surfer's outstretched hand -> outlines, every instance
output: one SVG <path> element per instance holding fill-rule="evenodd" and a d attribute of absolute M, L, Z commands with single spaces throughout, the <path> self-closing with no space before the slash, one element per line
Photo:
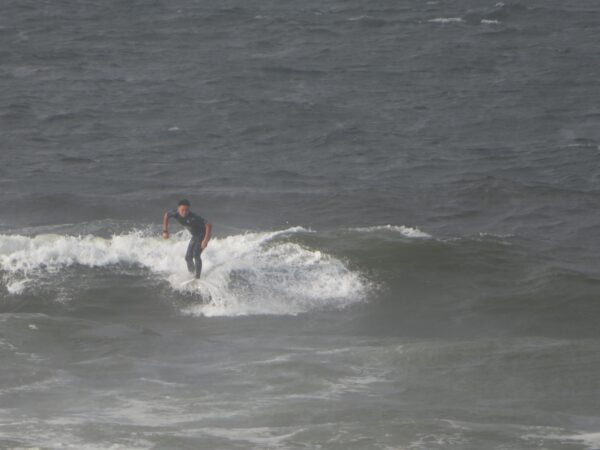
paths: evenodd
<path fill-rule="evenodd" d="M 162 235 L 164 239 L 169 239 L 169 232 L 167 231 L 163 231 Z"/>

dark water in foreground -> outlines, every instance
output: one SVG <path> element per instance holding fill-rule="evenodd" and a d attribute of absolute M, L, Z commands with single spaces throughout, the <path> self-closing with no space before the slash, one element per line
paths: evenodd
<path fill-rule="evenodd" d="M 594 1 L 472 2 L 468 1 L 296 2 L 247 1 L 49 2 L 7 0 L 0 9 L 0 448 L 157 449 L 161 448 L 218 449 L 600 449 L 600 278 L 598 274 L 600 216 L 598 36 L 600 29 L 600 5 Z M 158 237 L 162 213 L 182 196 L 215 225 L 216 236 L 205 253 L 204 283 L 188 285 L 183 256 L 187 236 L 182 231 L 165 242 Z"/>

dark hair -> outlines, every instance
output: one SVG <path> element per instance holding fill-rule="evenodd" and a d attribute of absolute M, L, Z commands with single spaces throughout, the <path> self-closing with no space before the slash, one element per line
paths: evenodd
<path fill-rule="evenodd" d="M 190 203 L 189 200 L 185 199 L 179 201 L 177 206 L 186 206 L 190 207 Z"/>

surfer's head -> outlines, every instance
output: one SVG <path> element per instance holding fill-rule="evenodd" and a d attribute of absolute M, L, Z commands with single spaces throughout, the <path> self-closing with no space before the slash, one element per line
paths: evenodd
<path fill-rule="evenodd" d="M 187 216 L 188 213 L 190 208 L 190 204 L 189 200 L 185 199 L 178 201 L 177 209 L 178 213 L 183 217 Z"/>

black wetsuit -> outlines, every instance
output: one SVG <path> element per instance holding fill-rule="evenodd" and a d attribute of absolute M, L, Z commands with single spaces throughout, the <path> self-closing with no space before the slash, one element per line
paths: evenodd
<path fill-rule="evenodd" d="M 189 272 L 191 273 L 195 273 L 195 277 L 199 279 L 202 269 L 201 250 L 201 243 L 205 236 L 205 227 L 206 223 L 204 219 L 200 216 L 188 211 L 188 214 L 184 217 L 181 216 L 176 209 L 168 212 L 168 217 L 176 220 L 183 226 L 191 232 L 192 236 L 187 249 L 185 258 Z"/>

